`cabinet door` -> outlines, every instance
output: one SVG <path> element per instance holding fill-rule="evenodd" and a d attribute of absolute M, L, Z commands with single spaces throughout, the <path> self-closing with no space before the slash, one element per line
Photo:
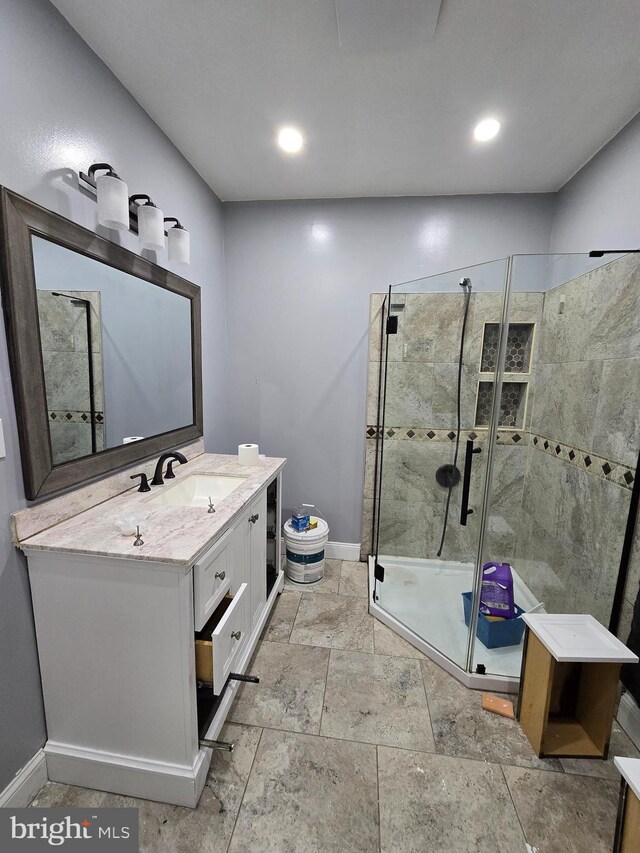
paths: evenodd
<path fill-rule="evenodd" d="M 259 619 L 263 608 L 266 602 L 266 562 L 267 552 L 266 539 L 267 504 L 266 491 L 251 504 L 249 514 L 250 542 L 250 585 L 251 607 L 251 623 L 253 628 Z"/>

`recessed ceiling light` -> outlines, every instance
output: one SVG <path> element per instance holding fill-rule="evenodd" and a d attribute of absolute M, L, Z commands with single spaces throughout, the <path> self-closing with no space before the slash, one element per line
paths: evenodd
<path fill-rule="evenodd" d="M 474 129 L 474 138 L 478 141 L 487 141 L 493 139 L 499 132 L 501 125 L 497 119 L 493 118 L 489 118 L 479 122 Z"/>
<path fill-rule="evenodd" d="M 283 127 L 278 134 L 278 144 L 282 150 L 288 153 L 298 153 L 302 149 L 304 142 L 303 137 L 300 131 L 293 127 Z"/>

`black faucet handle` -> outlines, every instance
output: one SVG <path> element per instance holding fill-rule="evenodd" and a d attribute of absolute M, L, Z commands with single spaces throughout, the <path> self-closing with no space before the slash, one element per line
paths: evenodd
<path fill-rule="evenodd" d="M 137 492 L 148 492 L 152 490 L 148 482 L 148 476 L 144 473 L 137 474 L 131 475 L 130 479 L 140 478 L 140 484 Z"/>
<path fill-rule="evenodd" d="M 173 465 L 177 460 L 171 458 L 168 462 L 166 471 L 164 475 L 164 479 L 171 479 L 175 478 L 175 474 L 173 470 Z"/>

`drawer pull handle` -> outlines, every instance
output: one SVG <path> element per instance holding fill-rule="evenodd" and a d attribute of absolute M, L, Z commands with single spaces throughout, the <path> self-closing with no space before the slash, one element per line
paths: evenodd
<path fill-rule="evenodd" d="M 250 523 L 255 524 L 256 522 L 259 518 L 259 513 L 255 513 L 257 514 L 252 515 L 249 517 L 249 521 Z"/>
<path fill-rule="evenodd" d="M 239 630 L 231 633 L 231 637 L 234 639 L 239 641 L 243 633 Z"/>
<path fill-rule="evenodd" d="M 226 573 L 224 570 L 220 572 L 216 572 L 214 576 L 217 579 L 224 580 L 226 575 Z"/>

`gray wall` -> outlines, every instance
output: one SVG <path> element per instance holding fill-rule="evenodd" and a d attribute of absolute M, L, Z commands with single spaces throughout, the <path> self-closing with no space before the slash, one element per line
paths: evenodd
<path fill-rule="evenodd" d="M 205 429 L 208 449 L 230 450 L 226 388 L 226 330 L 222 259 L 222 208 L 216 197 L 128 93 L 54 9 L 45 0 L 0 0 L 0 111 L 4 130 L 0 154 L 0 183 L 89 228 L 96 228 L 96 204 L 79 193 L 72 174 L 98 160 L 111 162 L 129 183 L 130 192 L 149 192 L 166 214 L 179 217 L 192 233 L 192 266 L 175 270 L 203 287 L 203 349 Z M 11 544 L 9 513 L 25 505 L 5 337 L 3 324 L 0 330 L 0 412 L 5 432 L 7 456 L 0 464 L 0 790 L 44 742 L 45 734 L 27 574 L 24 560 Z M 106 233 L 136 252 L 136 236 Z M 164 266 L 166 255 L 157 258 Z"/>
<path fill-rule="evenodd" d="M 395 283 L 519 252 L 547 252 L 554 198 L 547 195 L 493 196 L 252 203 L 225 204 L 225 259 L 230 335 L 230 401 L 234 441 L 257 441 L 267 454 L 288 456 L 284 500 L 286 509 L 302 501 L 316 503 L 329 520 L 332 541 L 359 542 L 361 533 L 367 370 L 367 347 L 370 294 Z"/>
<path fill-rule="evenodd" d="M 640 113 L 569 182 L 558 192 L 552 235 L 551 252 L 582 252 L 597 248 L 640 248 L 640 118 Z"/>

